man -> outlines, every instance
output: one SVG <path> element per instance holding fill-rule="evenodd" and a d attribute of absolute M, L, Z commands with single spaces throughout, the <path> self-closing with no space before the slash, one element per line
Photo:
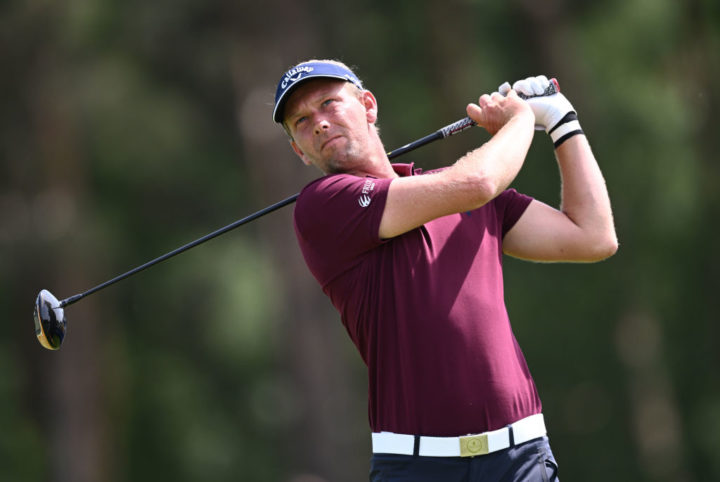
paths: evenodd
<path fill-rule="evenodd" d="M 514 88 L 533 98 L 522 100 L 508 84 L 467 107 L 467 114 L 493 137 L 445 169 L 423 174 L 408 165 L 390 163 L 375 124 L 378 118 L 378 102 L 348 67 L 336 61 L 307 61 L 287 71 L 278 84 L 273 120 L 284 126 L 293 149 L 304 163 L 317 167 L 326 175 L 304 187 L 297 201 L 294 217 L 297 239 L 309 268 L 342 317 L 342 321 L 369 369 L 369 411 L 373 448 L 371 481 L 556 480 L 558 469 L 548 442 L 538 394 L 524 358 L 512 332 L 504 303 L 501 254 L 537 261 L 597 261 L 612 255 L 618 247 L 605 183 L 571 105 L 563 95 L 540 96 L 549 83 L 545 76 L 516 81 Z M 508 188 L 522 166 L 537 125 L 551 134 L 562 177 L 562 210 L 558 210 Z"/>

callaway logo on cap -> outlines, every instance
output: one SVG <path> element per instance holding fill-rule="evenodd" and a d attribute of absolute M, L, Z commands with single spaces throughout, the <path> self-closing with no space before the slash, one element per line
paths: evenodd
<path fill-rule="evenodd" d="M 287 71 L 283 76 L 278 84 L 275 99 L 275 104 L 273 114 L 273 120 L 278 123 L 282 123 L 284 106 L 291 92 L 303 82 L 310 79 L 317 78 L 333 78 L 350 82 L 362 89 L 362 83 L 352 71 L 341 65 L 325 61 L 312 61 L 299 64 Z"/>

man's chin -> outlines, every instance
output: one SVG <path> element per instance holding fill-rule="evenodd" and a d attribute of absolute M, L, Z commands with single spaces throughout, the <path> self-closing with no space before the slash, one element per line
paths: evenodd
<path fill-rule="evenodd" d="M 327 165 L 326 172 L 329 174 L 342 174 L 347 172 L 347 168 L 346 170 L 341 164 L 335 163 L 334 162 Z"/>
<path fill-rule="evenodd" d="M 326 172 L 333 174 L 341 174 L 351 172 L 356 165 L 356 163 L 346 158 L 340 159 L 331 159 L 326 165 L 327 167 Z"/>

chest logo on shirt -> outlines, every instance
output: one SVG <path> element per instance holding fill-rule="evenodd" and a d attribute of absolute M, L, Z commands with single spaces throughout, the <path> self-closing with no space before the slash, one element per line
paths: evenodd
<path fill-rule="evenodd" d="M 358 200 L 360 206 L 364 208 L 369 206 L 371 202 L 371 198 L 370 194 L 371 194 L 375 187 L 375 182 L 371 179 L 367 179 L 364 184 L 361 195 Z"/>

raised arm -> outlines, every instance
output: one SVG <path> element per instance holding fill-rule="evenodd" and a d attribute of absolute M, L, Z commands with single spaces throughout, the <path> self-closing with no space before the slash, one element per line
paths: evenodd
<path fill-rule="evenodd" d="M 479 126 L 483 127 L 494 136 L 482 146 L 470 152 L 448 168 L 435 174 L 420 176 L 412 176 L 394 179 L 389 188 L 386 204 L 379 230 L 380 237 L 385 239 L 400 235 L 433 219 L 446 215 L 475 209 L 490 201 L 504 190 L 516 176 L 523 164 L 533 136 L 534 116 L 528 104 L 519 98 L 514 91 L 510 91 L 506 97 L 497 93 L 480 97 L 478 104 L 468 104 L 467 113 Z"/>
<path fill-rule="evenodd" d="M 546 128 L 556 146 L 555 152 L 560 169 L 562 187 L 560 210 L 538 201 L 533 201 L 515 225 L 505 236 L 503 242 L 504 252 L 515 257 L 538 261 L 561 261 L 590 262 L 602 260 L 614 254 L 619 247 L 613 221 L 610 201 L 604 178 L 570 103 L 563 97 L 556 99 L 552 96 L 545 99 L 530 99 L 536 118 L 536 123 Z M 516 84 L 516 88 L 522 89 L 527 86 Z"/>

